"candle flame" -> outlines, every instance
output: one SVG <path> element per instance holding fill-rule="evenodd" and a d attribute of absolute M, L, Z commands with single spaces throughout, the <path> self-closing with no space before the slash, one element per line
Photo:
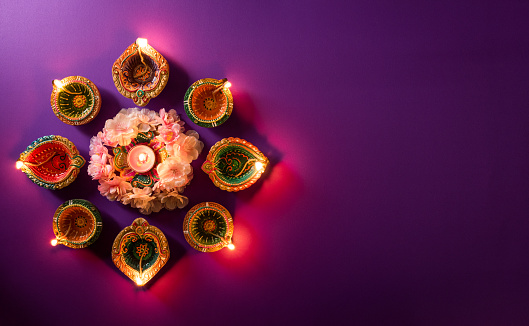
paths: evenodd
<path fill-rule="evenodd" d="M 143 48 L 147 46 L 148 44 L 148 43 L 147 39 L 143 38 L 137 38 L 136 43 L 140 48 Z"/>
<path fill-rule="evenodd" d="M 230 88 L 232 86 L 231 82 L 227 81 L 224 83 L 224 88 Z"/>
<path fill-rule="evenodd" d="M 58 240 L 56 239 L 51 240 L 50 242 L 52 246 L 56 246 L 58 244 Z"/>
<path fill-rule="evenodd" d="M 144 284 L 143 280 L 139 277 L 136 277 L 135 282 L 138 286 L 143 286 Z"/>
<path fill-rule="evenodd" d="M 230 243 L 227 245 L 228 249 L 233 250 L 235 249 L 235 247 L 233 243 Z"/>
<path fill-rule="evenodd" d="M 16 163 L 16 167 L 17 169 L 21 169 L 24 165 L 25 164 L 21 161 L 17 161 Z"/>
<path fill-rule="evenodd" d="M 261 162 L 256 162 L 255 165 L 256 170 L 260 171 L 261 170 L 264 168 L 264 164 Z"/>
<path fill-rule="evenodd" d="M 140 153 L 138 157 L 138 160 L 140 164 L 143 164 L 147 162 L 148 156 L 144 153 Z"/>
<path fill-rule="evenodd" d="M 57 88 L 61 88 L 63 87 L 63 83 L 60 80 L 56 79 L 54 81 L 53 79 L 53 83 Z"/>

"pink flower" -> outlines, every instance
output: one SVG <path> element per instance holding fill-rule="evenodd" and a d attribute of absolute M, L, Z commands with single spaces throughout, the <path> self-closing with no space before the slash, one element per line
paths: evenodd
<path fill-rule="evenodd" d="M 126 115 L 123 111 L 119 113 L 112 119 L 107 120 L 105 124 L 104 130 L 107 135 L 110 142 L 117 142 L 119 145 L 124 146 L 130 144 L 131 140 L 137 135 L 138 131 L 136 126 L 133 120 L 136 120 Z"/>
<path fill-rule="evenodd" d="M 107 161 L 112 158 L 106 154 L 97 155 L 99 154 L 95 154 L 91 156 L 90 163 L 87 170 L 89 175 L 94 179 L 106 178 L 110 176 L 113 171 L 112 165 L 107 164 Z"/>
<path fill-rule="evenodd" d="M 165 126 L 163 125 L 159 126 L 158 130 L 159 134 L 158 139 L 167 144 L 172 142 L 176 140 L 176 138 L 180 135 L 181 127 L 181 126 L 177 124 L 174 124 Z"/>
<path fill-rule="evenodd" d="M 96 155 L 107 154 L 108 156 L 108 149 L 104 146 L 103 141 L 104 134 L 101 132 L 99 132 L 98 135 L 91 138 L 89 148 L 89 155 Z"/>
<path fill-rule="evenodd" d="M 203 148 L 204 144 L 199 140 L 199 136 L 197 132 L 189 130 L 185 135 L 181 135 L 172 146 L 172 151 L 175 157 L 177 157 L 182 161 L 190 164 L 193 160 L 197 159 Z"/>
<path fill-rule="evenodd" d="M 164 162 L 160 163 L 157 167 L 157 172 L 160 177 L 160 181 L 163 185 L 165 189 L 170 189 L 185 186 L 189 180 L 188 181 L 187 175 L 192 173 L 192 168 L 190 164 L 181 162 L 175 157 L 168 157 Z"/>
<path fill-rule="evenodd" d="M 158 120 L 161 125 L 167 126 L 176 123 L 176 124 L 180 124 L 180 119 L 178 115 L 174 109 L 172 109 L 167 112 L 166 113 L 165 109 L 161 109 L 159 112 L 159 116 Z"/>
<path fill-rule="evenodd" d="M 118 176 L 114 176 L 111 180 L 99 180 L 100 184 L 98 187 L 98 189 L 102 195 L 107 197 L 111 201 L 117 200 L 121 200 L 125 196 L 128 191 L 132 190 L 131 184 L 127 182 L 124 178 Z"/>

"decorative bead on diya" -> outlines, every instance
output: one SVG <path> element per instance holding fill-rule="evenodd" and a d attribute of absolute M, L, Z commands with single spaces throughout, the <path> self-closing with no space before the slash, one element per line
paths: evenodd
<path fill-rule="evenodd" d="M 169 66 L 165 58 L 151 46 L 148 44 L 146 39 L 138 38 L 135 43 L 131 44 L 115 62 L 112 68 L 112 72 L 114 83 L 118 91 L 124 96 L 133 100 L 136 105 L 143 106 L 147 105 L 151 99 L 159 95 L 166 85 L 169 77 Z"/>
<path fill-rule="evenodd" d="M 205 202 L 194 206 L 188 212 L 184 220 L 183 227 L 183 231 L 186 241 L 194 248 L 199 251 L 206 252 L 214 252 L 226 247 L 230 249 L 235 249 L 232 243 L 233 229 L 233 220 L 231 215 L 227 209 L 221 205 L 213 202 Z"/>
<path fill-rule="evenodd" d="M 184 100 L 184 108 L 186 113 L 191 120 L 199 126 L 211 128 L 222 124 L 229 118 L 233 110 L 233 99 L 230 89 L 231 83 L 226 79 L 219 80 L 210 78 L 205 78 L 197 81 L 190 86 L 185 95 Z"/>
<path fill-rule="evenodd" d="M 91 81 L 84 77 L 80 76 L 71 76 L 60 80 L 53 80 L 53 89 L 50 102 L 55 115 L 63 122 L 70 125 L 80 125 L 85 124 L 91 121 L 96 117 L 100 110 L 101 104 L 101 99 L 100 94 L 96 86 Z"/>
<path fill-rule="evenodd" d="M 230 138 L 223 139 L 212 146 L 205 161 L 202 166 L 202 170 L 207 173 L 215 185 L 223 190 L 236 192 L 247 188 L 254 184 L 260 177 L 265 170 L 269 162 L 268 158 L 263 155 L 254 145 L 244 139 L 234 138 Z"/>
<path fill-rule="evenodd" d="M 30 144 L 25 151 L 21 153 L 19 159 L 16 164 L 17 168 L 22 170 L 33 182 L 42 187 L 54 190 L 64 188 L 73 182 L 76 178 L 80 169 L 85 163 L 85 159 L 81 156 L 73 143 L 64 137 L 56 135 L 50 135 L 39 138 Z"/>
<path fill-rule="evenodd" d="M 143 286 L 157 274 L 161 268 L 165 265 L 169 258 L 170 253 L 168 243 L 166 238 L 162 231 L 156 227 L 151 225 L 143 218 L 138 218 L 133 221 L 132 225 L 125 228 L 121 231 L 115 239 L 112 249 L 112 259 L 116 267 L 139 286 Z"/>
<path fill-rule="evenodd" d="M 80 199 L 72 199 L 62 204 L 56 211 L 53 218 L 53 229 L 56 239 L 52 240 L 52 245 L 61 244 L 71 248 L 83 248 L 88 246 L 97 240 L 102 229 L 102 221 L 101 216 L 98 210 L 93 204 L 86 200 Z"/>

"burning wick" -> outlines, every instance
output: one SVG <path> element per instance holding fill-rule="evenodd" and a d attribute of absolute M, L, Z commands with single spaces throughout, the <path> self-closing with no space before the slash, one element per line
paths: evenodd
<path fill-rule="evenodd" d="M 52 81 L 53 85 L 59 90 L 57 91 L 62 91 L 69 94 L 74 95 L 79 95 L 83 93 L 81 92 L 73 92 L 69 91 L 65 88 L 64 87 L 64 83 L 62 83 L 62 81 L 56 79 Z"/>
<path fill-rule="evenodd" d="M 235 245 L 234 247 L 233 243 L 230 243 L 227 245 L 228 249 L 233 250 L 235 249 Z"/>
<path fill-rule="evenodd" d="M 256 170 L 260 171 L 264 168 L 264 164 L 261 162 L 257 161 L 256 163 L 255 161 L 255 166 Z"/>
<path fill-rule="evenodd" d="M 52 246 L 56 246 L 58 244 L 58 240 L 56 239 L 51 240 L 50 242 Z"/>
<path fill-rule="evenodd" d="M 138 276 L 135 280 L 135 282 L 138 286 L 142 286 L 144 285 L 143 280 L 139 277 Z"/>
<path fill-rule="evenodd" d="M 144 153 L 140 153 L 138 157 L 138 162 L 141 166 L 141 164 L 145 164 L 147 162 L 148 158 L 148 156 Z"/>
<path fill-rule="evenodd" d="M 213 92 L 214 95 L 222 89 L 227 89 L 231 87 L 233 85 L 226 79 L 228 78 L 225 78 L 220 81 L 222 84 L 216 87 L 216 88 Z"/>
<path fill-rule="evenodd" d="M 21 161 L 17 161 L 16 163 L 16 167 L 17 169 L 21 169 L 24 165 L 25 164 Z"/>

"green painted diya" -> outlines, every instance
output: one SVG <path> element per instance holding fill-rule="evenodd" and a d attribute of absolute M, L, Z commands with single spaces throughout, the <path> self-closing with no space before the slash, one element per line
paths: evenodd
<path fill-rule="evenodd" d="M 39 138 L 30 144 L 25 151 L 21 153 L 19 159 L 16 164 L 17 168 L 22 170 L 35 184 L 45 188 L 54 190 L 64 188 L 73 182 L 76 178 L 80 169 L 85 163 L 85 159 L 81 156 L 73 143 L 66 138 L 56 135 L 50 135 Z"/>
<path fill-rule="evenodd" d="M 205 161 L 202 166 L 202 170 L 207 173 L 215 185 L 220 188 L 227 191 L 234 192 L 246 189 L 255 183 L 260 177 L 265 170 L 269 162 L 268 158 L 263 155 L 254 145 L 244 139 L 234 138 L 230 138 L 223 139 L 215 144 L 210 150 Z"/>
<path fill-rule="evenodd" d="M 198 251 L 207 252 L 212 252 L 217 251 L 227 246 L 232 246 L 231 241 L 233 233 L 233 220 L 231 215 L 227 209 L 221 205 L 213 202 L 205 202 L 194 206 L 187 212 L 183 225 L 183 230 L 185 238 L 190 245 Z"/>
<path fill-rule="evenodd" d="M 233 98 L 229 88 L 231 84 L 225 79 L 220 80 L 209 78 L 205 78 L 197 81 L 190 86 L 185 95 L 184 100 L 184 108 L 186 113 L 191 120 L 199 126 L 211 128 L 223 124 L 229 117 L 233 110 Z"/>
<path fill-rule="evenodd" d="M 113 64 L 112 72 L 114 83 L 118 91 L 124 96 L 133 100 L 136 105 L 143 106 L 147 105 L 149 101 L 159 95 L 165 87 L 168 81 L 169 75 L 169 66 L 165 58 L 151 46 L 148 44 L 146 39 L 138 38 L 136 42 L 130 45 Z"/>
<path fill-rule="evenodd" d="M 82 125 L 91 121 L 96 117 L 100 110 L 101 104 L 101 99 L 100 94 L 96 86 L 91 81 L 84 77 L 80 76 L 71 76 L 60 80 L 54 80 L 53 85 L 53 89 L 50 102 L 55 115 L 63 122 L 70 125 Z"/>
<path fill-rule="evenodd" d="M 80 199 L 72 199 L 62 204 L 56 211 L 53 218 L 53 230 L 56 238 L 53 244 L 61 244 L 74 249 L 87 247 L 97 240 L 102 230 L 102 221 L 101 216 L 98 210 L 93 204 L 86 200 Z"/>
<path fill-rule="evenodd" d="M 166 238 L 162 231 L 156 227 L 151 225 L 143 218 L 138 218 L 133 221 L 132 225 L 125 228 L 120 232 L 113 243 L 112 252 L 112 259 L 117 268 L 138 285 L 141 286 L 145 284 L 155 276 L 161 268 L 165 265 L 169 258 L 170 253 L 168 243 Z"/>

